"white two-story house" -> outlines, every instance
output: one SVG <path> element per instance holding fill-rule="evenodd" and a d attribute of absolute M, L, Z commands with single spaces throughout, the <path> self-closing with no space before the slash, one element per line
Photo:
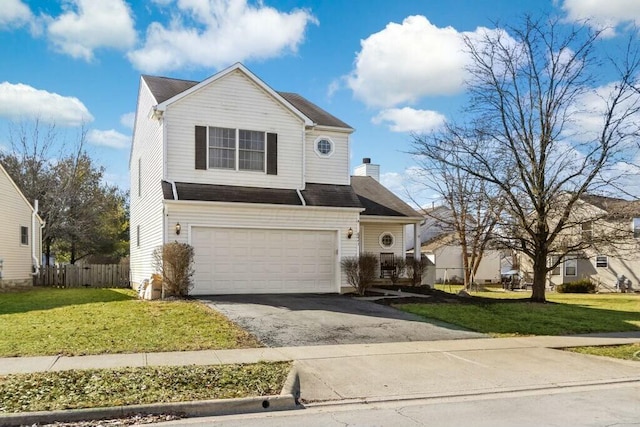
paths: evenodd
<path fill-rule="evenodd" d="M 353 128 L 297 94 L 275 91 L 241 64 L 236 64 L 200 82 L 149 76 L 141 76 L 130 162 L 131 192 L 131 283 L 135 287 L 154 273 L 152 251 L 165 243 L 175 241 L 190 243 L 195 251 L 193 294 L 272 293 L 333 293 L 345 290 L 346 282 L 340 268 L 341 258 L 364 252 L 404 256 L 405 225 L 420 222 L 421 216 L 380 184 L 367 167 L 360 168 L 365 176 L 349 177 L 349 140 Z"/>

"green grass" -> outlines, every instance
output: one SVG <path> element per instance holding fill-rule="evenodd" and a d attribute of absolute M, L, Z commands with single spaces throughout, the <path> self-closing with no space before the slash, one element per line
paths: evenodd
<path fill-rule="evenodd" d="M 614 346 L 580 347 L 567 349 L 567 350 L 579 353 L 610 357 L 628 360 L 632 360 L 640 362 L 640 343 Z"/>
<path fill-rule="evenodd" d="M 118 289 L 36 289 L 23 292 L 0 293 L 0 356 L 72 355 L 217 349 L 256 347 L 261 346 L 253 337 L 218 313 L 195 301 L 140 301 L 132 290 Z"/>
<path fill-rule="evenodd" d="M 272 395 L 280 393 L 291 366 L 289 362 L 264 363 L 237 365 L 127 368 L 110 370 L 75 370 L 69 371 L 11 375 L 0 377 L 0 413 L 40 411 L 170 402 Z"/>
<path fill-rule="evenodd" d="M 558 335 L 603 332 L 640 331 L 640 295 L 624 294 L 559 294 L 551 293 L 547 295 L 548 304 L 539 304 L 527 302 L 501 301 L 482 303 L 432 303 L 395 305 L 399 309 L 428 318 L 436 319 L 461 326 L 471 330 L 497 336 L 538 335 Z M 480 292 L 472 292 L 472 295 L 487 298 L 523 299 L 530 297 L 530 292 L 504 292 L 499 290 Z"/>

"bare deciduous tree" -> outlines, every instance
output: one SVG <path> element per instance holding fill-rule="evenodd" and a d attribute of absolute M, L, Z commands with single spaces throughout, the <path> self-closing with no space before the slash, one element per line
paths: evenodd
<path fill-rule="evenodd" d="M 498 187 L 467 172 L 460 168 L 451 165 L 457 163 L 455 151 L 446 155 L 446 161 L 430 157 L 416 156 L 416 160 L 420 168 L 418 175 L 421 183 L 437 193 L 441 198 L 445 209 L 425 210 L 425 214 L 435 220 L 444 231 L 451 230 L 455 235 L 455 243 L 460 245 L 461 249 L 464 288 L 469 290 L 485 253 L 493 237 L 493 233 L 502 209 L 502 198 L 498 196 L 500 191 Z M 454 135 L 445 132 L 438 138 L 451 137 Z"/>
<path fill-rule="evenodd" d="M 640 59 L 634 40 L 626 46 L 622 61 L 615 63 L 601 60 L 596 53 L 600 35 L 586 26 L 568 27 L 557 20 L 538 20 L 526 15 L 520 24 L 487 32 L 479 39 L 466 38 L 465 43 L 471 58 L 469 89 L 471 100 L 462 125 L 449 125 L 443 136 L 421 136 L 414 139 L 415 152 L 427 158 L 461 170 L 499 188 L 509 221 L 497 224 L 496 230 L 503 233 L 503 243 L 530 258 L 533 269 L 533 301 L 545 302 L 545 275 L 555 267 L 547 262 L 550 254 L 558 255 L 559 261 L 570 252 L 585 248 L 593 243 L 584 241 L 567 244 L 563 237 L 578 225 L 595 218 L 580 219 L 572 213 L 585 195 L 615 189 L 625 178 L 620 172 L 620 164 L 627 165 L 638 134 L 640 99 L 637 93 Z M 613 64 L 619 73 L 615 82 L 602 82 L 602 66 Z"/>

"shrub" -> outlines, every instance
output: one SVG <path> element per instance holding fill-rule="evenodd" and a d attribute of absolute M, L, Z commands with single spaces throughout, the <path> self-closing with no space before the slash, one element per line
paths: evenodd
<path fill-rule="evenodd" d="M 422 256 L 419 261 L 414 259 L 408 260 L 406 262 L 406 268 L 407 274 L 412 280 L 412 285 L 416 286 L 420 285 L 422 280 L 422 276 L 426 269 L 429 264 L 427 257 Z"/>
<path fill-rule="evenodd" d="M 391 272 L 391 280 L 393 284 L 397 283 L 399 278 L 404 274 L 407 268 L 407 263 L 405 259 L 397 255 L 394 259 L 394 264 L 395 268 Z"/>
<path fill-rule="evenodd" d="M 182 297 L 187 296 L 193 285 L 191 278 L 194 273 L 193 266 L 194 248 L 186 243 L 180 243 L 176 241 L 164 245 L 155 249 L 153 254 L 156 271 L 160 273 L 162 277 L 164 296 L 178 296 Z"/>
<path fill-rule="evenodd" d="M 347 277 L 347 281 L 351 286 L 355 288 L 359 295 L 363 295 L 368 287 L 370 287 L 375 277 L 375 273 L 378 262 L 378 259 L 376 255 L 371 253 L 363 253 L 358 256 L 346 257 L 341 260 L 341 266 Z"/>
<path fill-rule="evenodd" d="M 582 279 L 575 281 L 566 283 L 556 286 L 556 291 L 559 293 L 595 293 L 596 289 L 596 285 L 588 279 Z"/>

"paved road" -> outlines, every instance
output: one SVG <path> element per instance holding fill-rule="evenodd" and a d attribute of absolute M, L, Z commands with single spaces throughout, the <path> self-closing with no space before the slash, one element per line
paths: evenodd
<path fill-rule="evenodd" d="M 362 404 L 316 406 L 301 410 L 276 413 L 190 419 L 158 424 L 165 426 L 202 426 L 239 427 L 249 425 L 259 427 L 312 427 L 401 426 L 472 426 L 476 427 L 549 426 L 638 426 L 640 418 L 640 382 L 571 388 L 518 393 L 490 394 L 468 398 L 427 399 L 408 401 L 398 401 Z"/>
<path fill-rule="evenodd" d="M 286 295 L 249 295 L 215 296 L 199 299 L 224 314 L 228 318 L 253 334 L 268 347 L 278 347 L 399 342 L 445 340 L 482 337 L 484 335 L 464 330 L 459 327 L 441 322 L 433 321 L 428 322 L 419 317 L 378 304 L 343 295 L 307 295 L 290 294 Z"/>

